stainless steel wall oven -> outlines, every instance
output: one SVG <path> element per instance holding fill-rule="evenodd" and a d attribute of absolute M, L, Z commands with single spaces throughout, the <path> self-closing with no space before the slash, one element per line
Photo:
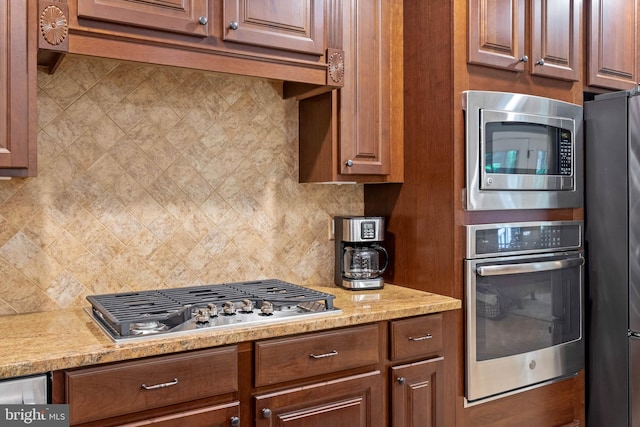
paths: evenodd
<path fill-rule="evenodd" d="M 584 368 L 583 317 L 583 294 L 584 260 L 582 249 L 583 227 L 580 221 L 544 222 L 467 225 L 467 252 L 465 262 L 466 363 L 465 396 L 468 404 L 575 374 Z"/>

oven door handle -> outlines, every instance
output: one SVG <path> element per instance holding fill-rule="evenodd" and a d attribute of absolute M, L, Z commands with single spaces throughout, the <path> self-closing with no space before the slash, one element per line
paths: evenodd
<path fill-rule="evenodd" d="M 530 263 L 516 264 L 507 264 L 487 266 L 481 266 L 477 267 L 476 271 L 479 276 L 491 276 L 506 275 L 530 273 L 565 269 L 580 266 L 584 264 L 584 258 L 580 257 L 581 258 L 575 258 L 552 261 L 547 261 Z"/>

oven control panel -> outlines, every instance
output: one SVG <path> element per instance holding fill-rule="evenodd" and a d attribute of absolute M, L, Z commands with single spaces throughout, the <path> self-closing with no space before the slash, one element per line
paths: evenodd
<path fill-rule="evenodd" d="M 517 223 L 467 225 L 467 258 L 473 258 L 479 256 L 501 255 L 515 253 L 525 254 L 553 250 L 574 250 L 582 247 L 582 231 L 583 225 L 582 221 L 547 221 L 543 222 Z"/>

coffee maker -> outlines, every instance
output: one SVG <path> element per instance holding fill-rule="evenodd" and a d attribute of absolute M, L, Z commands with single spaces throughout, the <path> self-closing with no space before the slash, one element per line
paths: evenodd
<path fill-rule="evenodd" d="M 381 244 L 384 239 L 384 217 L 349 217 L 335 216 L 334 221 L 335 249 L 335 270 L 334 277 L 336 285 L 352 290 L 381 289 L 384 285 L 384 279 L 382 275 L 389 263 L 389 258 L 386 250 Z M 384 259 L 384 263 L 381 268 L 381 255 Z"/>

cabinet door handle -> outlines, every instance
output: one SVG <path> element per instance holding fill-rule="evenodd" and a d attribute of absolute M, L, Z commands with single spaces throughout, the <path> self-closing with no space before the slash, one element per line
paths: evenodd
<path fill-rule="evenodd" d="M 232 416 L 230 420 L 231 427 L 239 427 L 240 425 L 240 418 L 235 416 Z"/>
<path fill-rule="evenodd" d="M 205 16 L 200 16 L 198 20 L 198 23 L 201 25 L 206 25 L 208 22 L 208 18 Z"/>
<path fill-rule="evenodd" d="M 178 384 L 178 379 L 175 377 L 172 381 L 165 383 L 148 386 L 145 383 L 141 384 L 141 388 L 145 390 L 150 390 L 168 387 L 171 386 Z"/>
<path fill-rule="evenodd" d="M 334 350 L 328 353 L 316 355 L 317 354 L 310 354 L 310 357 L 314 359 L 319 359 L 338 355 L 338 351 L 336 350 Z"/>
<path fill-rule="evenodd" d="M 423 341 L 428 340 L 433 338 L 432 334 L 427 333 L 425 336 L 417 337 L 409 337 L 408 339 L 411 341 Z"/>
<path fill-rule="evenodd" d="M 229 25 L 229 28 L 232 30 L 237 30 L 239 27 L 239 25 L 237 21 L 231 21 Z"/>

